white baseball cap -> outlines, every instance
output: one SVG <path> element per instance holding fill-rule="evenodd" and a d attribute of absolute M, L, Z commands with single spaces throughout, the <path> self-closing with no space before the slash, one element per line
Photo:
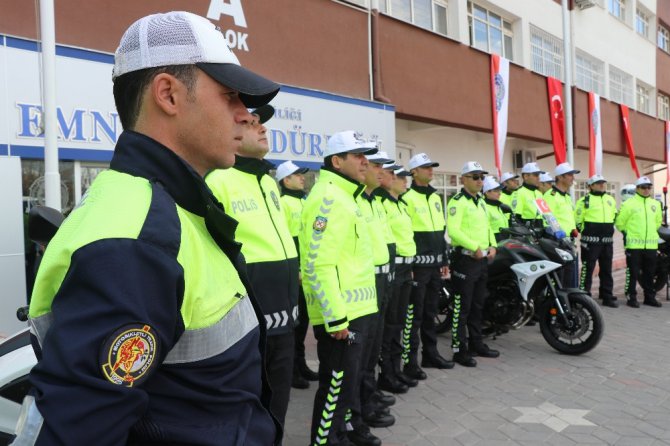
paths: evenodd
<path fill-rule="evenodd" d="M 248 107 L 258 107 L 268 103 L 279 91 L 279 85 L 241 66 L 238 59 L 229 48 L 221 31 L 211 22 L 205 18 L 185 11 L 170 12 L 148 15 L 134 22 L 125 32 L 115 53 L 112 79 L 115 80 L 124 74 L 144 69 L 175 65 L 195 65 L 221 84 L 239 92 L 240 99 Z"/>
<path fill-rule="evenodd" d="M 497 182 L 494 177 L 490 176 L 487 176 L 484 180 L 483 187 L 482 191 L 485 193 L 489 191 L 502 188 L 502 185 Z"/>
<path fill-rule="evenodd" d="M 461 171 L 461 175 L 465 175 L 471 173 L 480 173 L 487 174 L 488 172 L 484 170 L 480 163 L 475 161 L 469 161 L 464 164 L 464 165 Z"/>
<path fill-rule="evenodd" d="M 635 183 L 635 186 L 650 185 L 652 184 L 652 182 L 648 177 L 644 176 L 642 176 L 637 179 Z"/>
<path fill-rule="evenodd" d="M 408 165 L 409 171 L 418 167 L 438 167 L 439 163 L 431 161 L 431 159 L 424 153 L 419 153 L 411 158 Z"/>
<path fill-rule="evenodd" d="M 362 153 L 366 155 L 371 155 L 378 152 L 377 144 L 374 142 L 370 142 L 363 140 L 360 134 L 352 130 L 348 130 L 333 134 L 328 140 L 326 148 L 324 152 L 324 157 L 345 153 Z"/>
<path fill-rule="evenodd" d="M 592 185 L 596 183 L 602 182 L 606 182 L 606 179 L 601 175 L 597 174 L 592 176 L 587 180 L 587 185 Z"/>
<path fill-rule="evenodd" d="M 397 164 L 393 161 L 386 163 L 383 165 L 383 169 L 386 170 L 392 170 L 394 171 L 402 168 L 402 166 Z"/>
<path fill-rule="evenodd" d="M 393 159 L 389 158 L 388 154 L 386 152 L 382 151 L 378 151 L 377 153 L 370 155 L 365 155 L 369 162 L 370 162 L 378 164 L 384 164 L 393 163 L 394 161 Z"/>
<path fill-rule="evenodd" d="M 541 170 L 536 162 L 530 162 L 525 164 L 522 168 L 522 174 L 545 173 L 543 170 Z"/>
<path fill-rule="evenodd" d="M 580 170 L 574 169 L 569 163 L 565 162 L 565 163 L 560 164 L 555 168 L 554 175 L 555 177 L 561 175 L 568 174 L 573 173 L 571 174 L 576 174 L 580 173 Z"/>
<path fill-rule="evenodd" d="M 542 182 L 551 182 L 551 183 L 555 182 L 554 178 L 552 176 L 547 173 L 541 173 L 539 177 L 539 181 Z"/>
<path fill-rule="evenodd" d="M 412 176 L 412 174 L 403 168 L 401 167 L 398 169 L 394 170 L 395 175 L 399 177 L 405 177 Z"/>
<path fill-rule="evenodd" d="M 501 179 L 501 183 L 503 183 L 508 180 L 518 178 L 519 176 L 519 175 L 512 172 L 504 172 L 502 175 Z"/>
<path fill-rule="evenodd" d="M 276 172 L 275 177 L 278 182 L 285 178 L 293 174 L 298 173 L 304 174 L 310 170 L 307 168 L 297 166 L 296 164 L 289 160 L 284 162 L 278 166 Z"/>

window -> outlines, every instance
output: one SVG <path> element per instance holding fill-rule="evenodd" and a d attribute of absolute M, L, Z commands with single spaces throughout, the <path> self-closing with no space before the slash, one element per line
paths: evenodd
<path fill-rule="evenodd" d="M 601 96 L 604 96 L 604 63 L 579 50 L 576 50 L 575 64 L 576 70 L 576 83 L 577 87 L 589 92 L 593 92 Z"/>
<path fill-rule="evenodd" d="M 585 195 L 589 193 L 589 188 L 586 180 L 575 180 L 573 185 L 575 193 L 575 202 Z M 608 181 L 606 184 L 606 192 L 616 198 L 619 196 L 619 182 L 612 182 Z"/>
<path fill-rule="evenodd" d="M 639 82 L 636 86 L 636 109 L 640 112 L 648 114 L 653 114 L 651 107 L 651 96 L 652 88 Z"/>
<path fill-rule="evenodd" d="M 670 33 L 667 28 L 660 25 L 658 27 L 658 36 L 657 40 L 658 40 L 657 44 L 659 48 L 666 52 L 670 52 Z"/>
<path fill-rule="evenodd" d="M 460 192 L 462 185 L 460 182 L 460 174 L 454 173 L 435 172 L 431 185 L 436 189 L 438 194 L 442 197 L 443 208 L 446 212 L 448 201 L 455 195 Z"/>
<path fill-rule="evenodd" d="M 636 32 L 646 38 L 650 37 L 649 36 L 649 15 L 637 8 L 636 15 L 635 26 Z"/>
<path fill-rule="evenodd" d="M 489 11 L 471 2 L 468 2 L 468 16 L 471 46 L 486 52 L 498 54 L 510 60 L 513 60 L 513 37 L 512 26 L 510 22 L 504 19 L 499 15 Z"/>
<path fill-rule="evenodd" d="M 562 41 L 550 34 L 532 25 L 530 26 L 531 58 L 532 70 L 537 72 L 546 76 L 551 76 L 563 80 L 563 72 L 562 68 L 563 58 L 563 54 Z"/>
<path fill-rule="evenodd" d="M 625 22 L 626 2 L 625 0 L 608 0 L 608 11 L 614 16 L 620 20 Z"/>
<path fill-rule="evenodd" d="M 445 0 L 381 0 L 379 4 L 380 11 L 391 15 L 397 18 L 411 23 L 422 28 L 431 30 L 447 36 L 447 8 Z"/>
<path fill-rule="evenodd" d="M 610 65 L 609 75 L 610 79 L 609 87 L 610 85 L 610 100 L 633 107 L 632 92 L 632 76 Z"/>
<path fill-rule="evenodd" d="M 662 120 L 670 120 L 670 97 L 664 95 L 659 93 L 657 97 L 658 118 Z"/>

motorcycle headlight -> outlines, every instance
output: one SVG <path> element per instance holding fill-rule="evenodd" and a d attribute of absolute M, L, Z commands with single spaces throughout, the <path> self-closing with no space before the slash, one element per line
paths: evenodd
<path fill-rule="evenodd" d="M 562 249 L 556 248 L 555 247 L 555 251 L 563 261 L 568 262 L 572 261 L 574 259 L 573 258 L 572 254 Z"/>

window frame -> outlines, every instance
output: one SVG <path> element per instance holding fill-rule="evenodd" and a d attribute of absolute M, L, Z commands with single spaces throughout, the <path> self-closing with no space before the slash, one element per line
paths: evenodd
<path fill-rule="evenodd" d="M 653 87 L 647 85 L 641 82 L 636 82 L 636 110 L 643 113 L 650 115 L 654 115 L 652 108 L 651 98 L 653 97 Z"/>
<path fill-rule="evenodd" d="M 670 120 L 670 97 L 666 95 L 659 92 L 657 95 L 657 117 L 660 119 L 665 121 Z"/>
<path fill-rule="evenodd" d="M 657 32 L 657 46 L 666 53 L 670 53 L 670 32 L 666 26 L 659 24 Z"/>
<path fill-rule="evenodd" d="M 634 26 L 636 33 L 647 39 L 649 38 L 650 24 L 650 15 L 645 11 L 637 7 L 635 18 L 635 26 Z M 643 32 L 640 32 L 639 25 L 641 24 L 643 28 Z"/>
<path fill-rule="evenodd" d="M 607 9 L 610 15 L 614 17 L 622 22 L 626 23 L 626 0 L 607 0 Z M 614 9 L 614 5 L 618 6 L 619 16 Z"/>
<path fill-rule="evenodd" d="M 393 0 L 380 0 L 380 5 L 383 5 L 383 8 L 380 7 L 381 12 L 397 19 L 410 23 L 418 28 L 425 29 L 444 36 L 448 36 L 448 4 L 446 0 L 430 0 L 431 27 L 427 28 L 416 23 L 415 8 L 415 0 L 398 0 L 409 5 L 409 20 L 394 14 Z M 436 5 L 437 6 L 444 8 L 444 15 L 445 31 L 443 32 L 437 29 Z"/>
<path fill-rule="evenodd" d="M 634 106 L 633 99 L 634 101 L 632 86 L 632 75 L 625 72 L 610 64 L 609 71 L 609 99 L 615 102 L 626 105 L 630 107 Z M 622 81 L 616 81 L 616 85 L 620 87 L 620 96 L 615 97 L 613 89 L 615 83 L 613 80 L 613 75 L 620 76 Z"/>
<path fill-rule="evenodd" d="M 469 0 L 467 6 L 468 27 L 471 47 L 475 48 L 488 53 L 494 53 L 492 50 L 491 34 L 490 29 L 493 28 L 499 31 L 501 36 L 500 45 L 502 52 L 501 56 L 509 60 L 514 60 L 514 35 L 512 21 L 506 19 L 503 15 L 499 14 Z M 474 24 L 476 21 L 485 25 L 487 37 L 486 48 L 475 45 Z M 474 11 L 476 7 L 486 14 L 486 20 L 480 17 L 476 17 Z M 500 27 L 491 21 L 491 14 L 500 19 Z M 509 51 L 513 54 L 508 54 Z"/>
<path fill-rule="evenodd" d="M 559 38 L 530 23 L 530 36 L 531 70 L 546 76 L 554 77 L 562 81 L 564 80 L 564 64 L 563 41 Z M 538 68 L 536 56 L 538 51 L 541 52 L 540 61 L 542 66 Z M 535 44 L 535 38 L 540 38 L 543 46 L 539 47 Z M 549 45 L 553 49 L 559 49 L 558 53 L 550 51 Z M 548 54 L 552 58 L 547 58 Z"/>
<path fill-rule="evenodd" d="M 605 63 L 602 61 L 579 49 L 576 49 L 575 54 L 575 85 L 585 91 L 591 91 L 601 96 L 604 96 L 605 90 Z M 580 60 L 584 61 L 588 65 L 581 65 Z M 580 82 L 580 76 L 585 79 L 585 82 Z"/>

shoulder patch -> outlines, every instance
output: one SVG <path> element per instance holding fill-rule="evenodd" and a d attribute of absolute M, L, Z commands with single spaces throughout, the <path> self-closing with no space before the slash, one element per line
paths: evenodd
<path fill-rule="evenodd" d="M 454 216 L 456 214 L 457 210 L 458 209 L 454 206 L 453 206 L 449 208 L 449 214 L 450 216 Z"/>
<path fill-rule="evenodd" d="M 274 204 L 277 210 L 280 211 L 281 209 L 279 200 L 274 190 L 270 192 L 270 194 Z"/>
<path fill-rule="evenodd" d="M 313 230 L 317 233 L 321 233 L 325 231 L 327 226 L 327 221 L 329 220 L 325 217 L 321 216 L 317 216 L 313 224 Z"/>
<path fill-rule="evenodd" d="M 455 196 L 452 197 L 453 200 L 457 200 L 461 199 L 463 195 L 462 192 L 457 193 Z"/>
<path fill-rule="evenodd" d="M 103 344 L 100 355 L 101 369 L 106 379 L 114 384 L 130 387 L 143 381 L 147 376 L 148 372 L 157 366 L 155 362 L 158 352 L 158 344 L 150 326 L 137 323 L 125 325 L 113 332 Z"/>

